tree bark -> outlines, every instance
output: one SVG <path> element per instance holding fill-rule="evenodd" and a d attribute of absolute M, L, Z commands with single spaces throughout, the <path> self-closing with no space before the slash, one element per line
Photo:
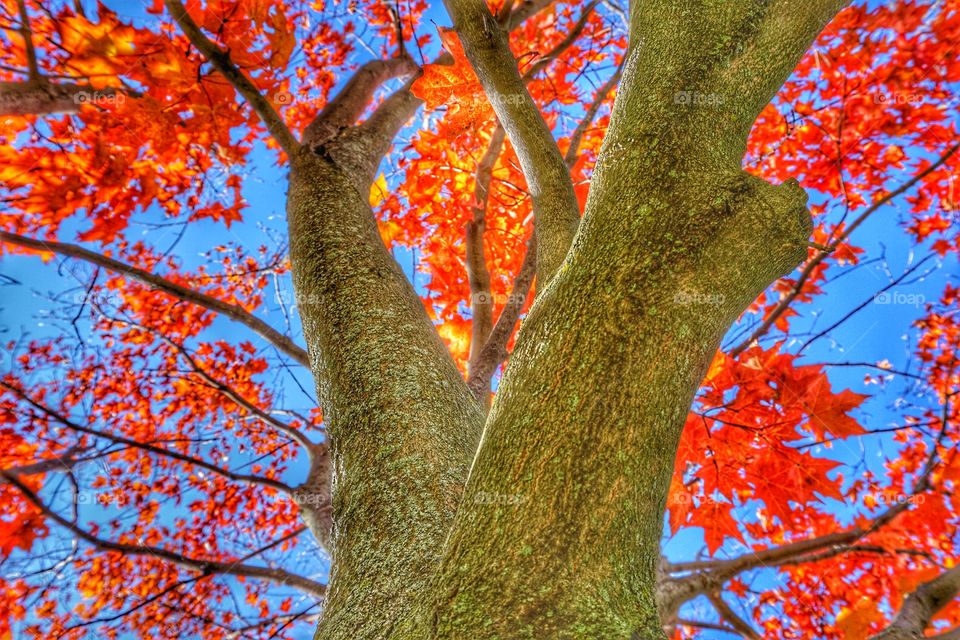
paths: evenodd
<path fill-rule="evenodd" d="M 798 12 L 791 1 L 637 2 L 631 12 L 631 44 L 608 131 L 579 229 L 564 160 L 522 83 L 499 23 L 479 4 L 450 0 L 448 5 L 470 60 L 518 154 L 533 196 L 541 284 L 480 439 L 483 415 L 434 330 L 417 296 L 380 240 L 364 191 L 379 156 L 344 134 L 334 143 L 293 153 L 288 209 L 295 290 L 332 445 L 334 499 L 333 576 L 317 638 L 664 638 L 655 600 L 663 513 L 679 436 L 696 389 L 726 330 L 762 290 L 804 260 L 811 223 L 804 191 L 793 181 L 777 187 L 740 170 L 750 126 L 842 1 L 811 0 Z"/>
<path fill-rule="evenodd" d="M 791 16 L 789 3 L 649 3 L 635 4 L 632 45 L 580 229 L 566 259 L 540 293 L 523 327 L 488 420 L 443 560 L 421 618 L 397 636 L 407 638 L 664 638 L 654 599 L 662 519 L 679 436 L 696 389 L 729 324 L 775 279 L 790 272 L 804 259 L 811 222 L 804 193 L 794 181 L 776 187 L 739 169 L 752 123 L 841 2 L 814 2 L 799 16 Z"/>
<path fill-rule="evenodd" d="M 409 617 L 413 603 L 433 572 L 456 509 L 483 422 L 483 414 L 433 327 L 417 295 L 382 242 L 370 207 L 355 186 L 355 178 L 304 148 L 292 160 L 288 208 L 295 291 L 331 445 L 334 520 L 331 585 L 317 639 L 386 638 L 395 622 Z"/>
<path fill-rule="evenodd" d="M 880 633 L 872 637 L 872 640 L 921 640 L 928 637 L 925 632 L 931 621 L 938 612 L 957 598 L 960 593 L 960 566 L 945 571 L 932 580 L 921 585 L 906 597 L 901 608 L 889 626 Z"/>

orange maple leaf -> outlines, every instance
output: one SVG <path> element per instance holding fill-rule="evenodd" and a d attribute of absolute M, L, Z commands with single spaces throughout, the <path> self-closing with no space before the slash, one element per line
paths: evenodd
<path fill-rule="evenodd" d="M 422 75 L 416 79 L 411 88 L 414 95 L 425 101 L 427 109 L 435 109 L 441 106 L 447 106 L 447 125 L 452 133 L 459 133 L 473 126 L 480 125 L 493 118 L 494 113 L 475 72 L 467 59 L 458 35 L 453 29 L 440 28 L 440 37 L 444 47 L 453 56 L 454 64 L 424 64 Z"/>

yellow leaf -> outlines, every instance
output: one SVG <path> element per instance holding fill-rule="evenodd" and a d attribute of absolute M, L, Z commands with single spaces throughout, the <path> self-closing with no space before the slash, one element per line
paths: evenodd
<path fill-rule="evenodd" d="M 869 635 L 870 628 L 872 623 L 882 621 L 883 617 L 876 602 L 866 597 L 863 597 L 850 608 L 845 606 L 837 616 L 836 626 L 846 640 L 865 640 Z"/>
<path fill-rule="evenodd" d="M 371 207 L 376 207 L 381 204 L 388 194 L 388 189 L 384 174 L 382 172 L 375 182 L 371 186 L 369 198 L 369 203 Z"/>

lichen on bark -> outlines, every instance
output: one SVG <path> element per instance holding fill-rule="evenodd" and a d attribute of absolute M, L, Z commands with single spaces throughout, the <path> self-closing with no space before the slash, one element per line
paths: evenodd
<path fill-rule="evenodd" d="M 354 185 L 354 178 L 329 161 L 304 150 L 293 160 L 288 198 L 288 216 L 296 297 L 329 434 L 333 466 L 333 573 L 317 638 L 386 638 L 395 621 L 408 615 L 412 603 L 433 571 L 455 511 L 484 416 L 432 326 L 415 292 L 380 240 L 371 210 Z"/>
<path fill-rule="evenodd" d="M 550 265 L 538 274 L 538 297 L 523 326 L 485 427 L 480 409 L 430 324 L 416 295 L 384 247 L 362 192 L 372 170 L 365 147 L 319 148 L 294 157 L 288 206 L 295 285 L 315 375 L 329 424 L 334 466 L 334 574 L 317 638 L 473 639 L 608 638 L 663 638 L 655 597 L 663 514 L 679 436 L 696 389 L 726 330 L 762 290 L 804 260 L 811 223 L 804 193 L 795 182 L 774 186 L 740 169 L 749 127 L 842 1 L 811 0 L 803 13 L 793 13 L 790 1 L 636 2 L 631 10 L 631 42 L 608 132 L 594 173 L 585 213 L 571 242 L 569 182 L 554 141 L 518 79 L 510 51 L 496 21 L 472 0 L 447 0 L 468 56 L 487 92 L 518 91 L 527 98 L 496 110 L 534 189 L 537 243 L 546 240 Z"/>

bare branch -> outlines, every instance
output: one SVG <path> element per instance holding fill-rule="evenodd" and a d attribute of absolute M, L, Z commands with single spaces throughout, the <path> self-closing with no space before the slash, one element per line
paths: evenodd
<path fill-rule="evenodd" d="M 926 637 L 925 632 L 935 614 L 952 602 L 960 593 L 960 567 L 955 567 L 942 573 L 932 580 L 921 585 L 907 596 L 895 618 L 885 630 L 874 636 L 871 640 L 918 640 Z"/>
<path fill-rule="evenodd" d="M 760 325 L 750 336 L 729 351 L 729 355 L 735 357 L 747 349 L 757 340 L 768 332 L 799 295 L 804 285 L 810 278 L 817 267 L 864 222 L 878 210 L 910 189 L 940 167 L 960 149 L 960 142 L 952 146 L 931 165 L 898 188 L 882 197 L 864 211 L 830 243 L 828 247 L 809 260 L 799 276 L 792 290 L 783 298 Z"/>
<path fill-rule="evenodd" d="M 625 57 L 618 66 L 616 71 L 598 91 L 571 136 L 570 143 L 564 158 L 564 163 L 571 168 L 576 162 L 582 140 L 587 131 L 592 124 L 602 104 L 609 94 L 618 84 L 622 76 L 623 66 L 625 61 Z"/>
<path fill-rule="evenodd" d="M 56 454 L 52 457 L 43 459 L 35 462 L 4 469 L 1 471 L 14 475 L 30 475 L 67 470 L 71 468 L 81 461 L 76 458 L 76 454 L 84 450 L 84 447 L 73 445 L 61 454 Z"/>
<path fill-rule="evenodd" d="M 295 491 L 292 487 L 278 480 L 261 476 L 245 474 L 238 474 L 222 468 L 200 459 L 148 443 L 141 442 L 124 436 L 113 434 L 79 424 L 73 421 L 34 399 L 24 391 L 0 379 L 0 387 L 6 389 L 40 412 L 64 426 L 74 431 L 101 438 L 120 444 L 177 460 L 206 470 L 234 481 L 260 485 L 289 494 Z"/>
<path fill-rule="evenodd" d="M 104 316 L 108 321 L 133 327 L 140 329 L 153 335 L 178 353 L 205 384 L 217 390 L 233 402 L 280 432 L 288 436 L 303 446 L 311 456 L 316 454 L 317 445 L 299 430 L 279 420 L 245 398 L 228 385 L 210 375 L 196 360 L 185 347 L 154 328 L 135 322 Z"/>
<path fill-rule="evenodd" d="M 749 640 L 760 640 L 760 635 L 723 600 L 719 592 L 710 592 L 707 597 L 711 603 L 723 619 L 739 634 Z"/>
<path fill-rule="evenodd" d="M 525 257 L 518 274 L 514 281 L 510 296 L 490 334 L 469 372 L 468 385 L 475 397 L 482 398 L 489 393 L 491 380 L 497 368 L 504 360 L 508 354 L 506 348 L 523 308 L 536 275 L 536 235 L 533 235 L 527 245 Z"/>
<path fill-rule="evenodd" d="M 94 95 L 108 98 L 126 94 L 122 90 L 110 87 L 96 89 L 90 86 L 70 83 L 51 83 L 42 77 L 39 81 L 11 82 L 0 82 L 0 116 L 12 115 L 17 116 L 65 113 L 74 113 Z"/>
<path fill-rule="evenodd" d="M 708 593 L 719 588 L 728 580 L 745 571 L 759 567 L 777 567 L 818 561 L 843 553 L 870 550 L 855 543 L 889 524 L 898 516 L 912 507 L 913 500 L 902 500 L 889 507 L 867 523 L 847 530 L 749 553 L 727 560 L 714 560 L 664 564 L 665 574 L 695 573 L 682 577 L 661 579 L 659 587 L 658 605 L 664 619 L 672 619 L 682 603 L 702 593 Z M 938 452 L 948 427 L 949 403 L 954 394 L 949 394 L 945 399 L 941 429 L 931 446 L 930 452 L 909 494 L 911 498 L 919 495 L 931 489 L 931 479 L 938 460 Z"/>
<path fill-rule="evenodd" d="M 29 22 L 29 18 L 25 2 L 25 0 L 17 0 L 18 9 L 20 21 L 19 32 L 24 41 L 25 50 L 27 58 L 29 77 L 31 81 L 40 82 L 41 78 L 35 46 L 33 40 L 33 34 Z"/>
<path fill-rule="evenodd" d="M 522 76 L 523 81 L 528 81 L 533 78 L 535 74 L 548 65 L 570 47 L 582 33 L 586 26 L 592 13 L 601 0 L 590 0 L 584 8 L 579 17 L 562 41 L 557 44 L 553 49 L 546 54 L 535 61 Z"/>
<path fill-rule="evenodd" d="M 248 327 L 278 349 L 304 366 L 309 367 L 309 358 L 305 350 L 298 346 L 289 338 L 238 305 L 228 303 L 180 285 L 155 274 L 73 244 L 35 239 L 0 230 L 0 241 L 38 251 L 55 253 L 65 256 L 79 259 L 131 278 L 181 300 L 206 308 L 221 314 Z"/>
<path fill-rule="evenodd" d="M 505 130 L 498 124 L 493 133 L 487 149 L 476 169 L 474 196 L 473 217 L 466 225 L 466 269 L 471 295 L 471 309 L 472 313 L 470 354 L 467 371 L 472 371 L 476 365 L 483 347 L 486 343 L 493 326 L 493 301 L 491 291 L 491 276 L 486 262 L 484 236 L 486 225 L 486 214 L 493 169 L 502 149 L 505 138 Z M 486 398 L 478 398 L 482 403 Z"/>
<path fill-rule="evenodd" d="M 118 552 L 130 555 L 150 556 L 165 560 L 184 568 L 206 574 L 216 573 L 228 575 L 257 578 L 296 588 L 319 599 L 326 596 L 326 586 L 302 576 L 290 573 L 282 569 L 250 565 L 239 562 L 226 562 L 193 558 L 164 548 L 116 542 L 97 537 L 49 508 L 37 495 L 14 475 L 0 472 L 0 477 L 17 488 L 23 496 L 46 516 L 81 539 L 99 549 Z M 286 536 L 275 545 L 300 534 L 306 528 L 301 528 Z"/>

